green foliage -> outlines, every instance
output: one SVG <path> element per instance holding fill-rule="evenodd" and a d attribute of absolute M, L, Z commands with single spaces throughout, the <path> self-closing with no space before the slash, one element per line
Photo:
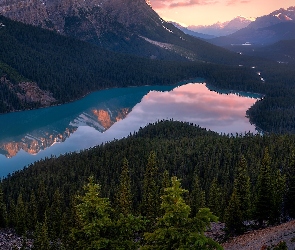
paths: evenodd
<path fill-rule="evenodd" d="M 240 200 L 240 198 L 237 193 L 237 189 L 235 187 L 234 189 L 230 199 L 229 203 L 225 211 L 225 219 L 226 231 L 227 235 L 232 236 L 242 233 L 244 228 L 243 221 L 244 221 L 243 214 L 241 210 L 242 208 Z"/>
<path fill-rule="evenodd" d="M 34 234 L 34 238 L 33 249 L 38 250 L 50 250 L 50 242 L 48 233 L 47 220 L 45 215 L 45 221 L 37 224 L 36 229 Z"/>
<path fill-rule="evenodd" d="M 120 214 L 115 218 L 111 218 L 111 214 L 112 208 L 109 199 L 100 197 L 100 185 L 94 183 L 94 178 L 90 176 L 89 181 L 84 187 L 85 195 L 76 197 L 81 202 L 76 207 L 76 224 L 71 233 L 71 240 L 70 245 L 72 249 L 137 249 L 140 241 L 136 242 L 135 241 L 136 232 L 140 231 L 144 226 L 144 222 L 141 217 L 136 217 L 131 214 Z"/>
<path fill-rule="evenodd" d="M 159 200 L 160 188 L 158 184 L 159 180 L 158 181 L 159 172 L 157 164 L 157 161 L 156 154 L 153 150 L 149 155 L 147 165 L 145 171 L 143 182 L 143 188 L 142 209 L 142 215 L 143 215 L 150 221 L 150 225 L 152 226 L 160 211 L 159 210 L 160 198 Z"/>
<path fill-rule="evenodd" d="M 74 249 L 108 249 L 110 241 L 110 229 L 112 226 L 112 222 L 110 216 L 110 211 L 111 209 L 109 200 L 106 198 L 100 198 L 100 186 L 94 183 L 94 178 L 90 177 L 88 185 L 84 186 L 85 195 L 76 197 L 80 203 L 76 206 L 77 224 L 75 228 L 73 228 L 71 236 L 74 243 Z"/>
<path fill-rule="evenodd" d="M 119 181 L 119 185 L 116 196 L 116 200 L 117 212 L 121 213 L 125 216 L 126 216 L 132 212 L 132 200 L 131 185 L 131 181 L 129 173 L 128 162 L 129 161 L 125 158 L 124 157 L 123 162 L 122 170 Z"/>
<path fill-rule="evenodd" d="M 268 210 L 267 217 L 261 218 L 268 224 L 278 223 L 282 216 L 289 217 L 291 209 L 284 197 L 285 193 L 290 191 L 290 181 L 294 178 L 293 153 L 295 149 L 295 135 L 277 135 L 273 134 L 259 135 L 248 134 L 240 135 L 221 135 L 187 123 L 168 121 L 160 121 L 155 124 L 151 124 L 125 139 L 115 141 L 76 153 L 67 154 L 42 160 L 30 166 L 7 177 L 2 180 L 3 200 L 5 207 L 8 226 L 24 225 L 27 230 L 34 231 L 37 221 L 44 222 L 46 213 L 47 219 L 47 229 L 50 240 L 55 241 L 58 236 L 66 245 L 72 227 L 81 230 L 81 224 L 75 224 L 77 216 L 74 199 L 77 193 L 81 192 L 83 184 L 87 182 L 87 176 L 92 176 L 101 184 L 99 191 L 102 197 L 106 197 L 105 202 L 115 209 L 108 212 L 112 230 L 122 231 L 123 227 L 118 227 L 121 216 L 116 205 L 120 176 L 129 176 L 132 196 L 132 212 L 136 215 L 142 215 L 144 191 L 143 182 L 148 175 L 146 171 L 148 166 L 155 166 L 156 172 L 152 181 L 145 183 L 157 188 L 151 203 L 164 194 L 164 190 L 168 185 L 168 176 L 179 176 L 182 180 L 182 185 L 190 193 L 186 192 L 183 199 L 191 208 L 190 216 L 194 218 L 194 205 L 199 201 L 196 189 L 206 196 L 206 204 L 214 214 L 220 215 L 219 221 L 229 221 L 225 211 L 239 203 L 243 219 L 249 222 L 258 219 L 257 214 L 265 215 Z M 144 230 L 138 230 L 134 229 L 126 242 L 139 237 Z M 16 213 L 21 207 L 25 208 L 25 224 L 20 223 L 22 219 L 18 221 L 21 217 Z M 124 158 L 128 159 L 128 175 L 123 175 L 123 166 L 122 162 Z M 154 223 L 166 212 L 160 210 L 159 202 Z M 264 205 L 263 197 L 269 198 L 269 208 Z M 264 189 L 260 183 L 267 183 L 270 189 Z M 231 198 L 234 189 L 238 200 Z M 249 197 L 251 204 L 249 213 Z M 20 193 L 23 198 L 18 200 Z M 60 210 L 62 215 L 60 220 Z M 196 181 L 198 177 L 198 186 Z"/>
<path fill-rule="evenodd" d="M 205 206 L 205 192 L 206 191 L 202 190 L 199 180 L 200 179 L 196 176 L 195 175 L 192 186 L 192 190 L 190 194 L 190 206 L 192 211 L 191 212 L 192 216 L 195 216 L 199 210 L 200 208 L 204 208 Z"/>
<path fill-rule="evenodd" d="M 175 177 L 171 177 L 172 186 L 165 189 L 165 193 L 162 197 L 161 209 L 164 209 L 164 215 L 158 219 L 154 231 L 150 233 L 146 233 L 144 234 L 146 244 L 140 249 L 215 249 L 223 249 L 215 242 L 204 236 L 204 232 L 209 225 L 211 221 L 216 221 L 217 217 L 213 216 L 209 209 L 200 209 L 195 218 L 189 218 L 190 208 L 185 202 L 182 196 L 187 190 L 181 188 L 180 181 Z"/>
<path fill-rule="evenodd" d="M 286 242 L 282 241 L 279 242 L 279 243 L 273 246 L 267 248 L 267 250 L 288 250 L 288 248 Z"/>

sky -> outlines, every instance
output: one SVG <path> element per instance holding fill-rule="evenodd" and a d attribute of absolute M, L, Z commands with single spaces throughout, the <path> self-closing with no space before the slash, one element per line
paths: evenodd
<path fill-rule="evenodd" d="M 195 25 L 209 25 L 218 22 L 222 22 L 229 21 L 238 16 L 241 16 L 249 18 L 254 18 L 269 14 L 272 12 L 281 8 L 287 8 L 291 6 L 295 6 L 295 0 L 150 0 L 152 8 L 166 21 L 174 21 L 184 26 Z"/>

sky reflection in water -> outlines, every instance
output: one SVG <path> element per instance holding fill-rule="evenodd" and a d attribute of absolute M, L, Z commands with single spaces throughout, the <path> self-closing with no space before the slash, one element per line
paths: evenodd
<path fill-rule="evenodd" d="M 49 147 L 34 154 L 30 154 L 21 149 L 17 152 L 15 156 L 8 158 L 4 155 L 0 155 L 0 176 L 4 176 L 33 162 L 51 155 L 56 155 L 63 154 L 67 152 L 82 150 L 114 139 L 119 139 L 125 137 L 150 123 L 156 122 L 157 120 L 170 119 L 190 122 L 214 131 L 221 133 L 234 133 L 255 132 L 255 128 L 245 116 L 246 110 L 254 104 L 257 99 L 239 96 L 234 94 L 219 94 L 213 91 L 209 91 L 205 84 L 187 84 L 176 88 L 171 91 L 162 92 L 145 90 L 145 92 L 141 89 L 140 94 L 148 92 L 147 95 L 134 97 L 137 88 L 132 88 L 132 95 L 124 94 L 124 100 L 120 104 L 116 103 L 118 109 L 126 110 L 127 101 L 129 106 L 136 105 L 128 108 L 129 112 L 125 118 L 116 122 L 112 122 L 112 126 L 103 132 L 97 130 L 98 128 L 86 122 L 81 122 L 81 112 L 79 122 L 74 122 L 79 117 L 65 117 L 63 126 L 67 127 L 70 124 L 74 125 L 74 131 L 62 142 L 55 143 Z M 112 114 L 113 110 L 110 110 L 111 103 L 103 112 L 98 112 L 103 105 L 99 103 L 94 111 L 97 113 L 103 113 L 104 115 Z M 131 98 L 141 100 L 138 104 L 131 104 Z M 94 116 L 95 121 L 91 122 L 103 124 L 101 120 L 98 119 Z M 87 107 L 88 113 L 93 111 L 94 107 Z M 48 134 L 53 133 L 49 130 Z M 86 114 L 86 110 L 82 115 Z"/>

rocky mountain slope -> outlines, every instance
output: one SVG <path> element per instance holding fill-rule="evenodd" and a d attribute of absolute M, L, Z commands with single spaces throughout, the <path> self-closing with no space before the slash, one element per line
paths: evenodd
<path fill-rule="evenodd" d="M 276 226 L 249 232 L 237 237 L 235 237 L 223 244 L 222 245 L 225 250 L 237 250 L 235 249 L 244 250 L 256 250 L 267 249 L 267 247 L 274 246 L 278 244 L 282 241 L 286 242 L 287 248 L 289 250 L 293 250 L 295 247 L 295 220 Z"/>
<path fill-rule="evenodd" d="M 174 26 L 160 18 L 156 12 L 143 0 L 67 0 L 63 1 L 51 0 L 24 0 L 20 1 L 14 0 L 0 1 L 0 14 L 12 19 L 44 28 L 52 30 L 64 35 L 74 37 L 100 46 L 114 51 L 133 54 L 151 58 L 175 60 L 191 60 L 208 61 L 208 52 L 215 55 L 213 61 L 218 63 L 226 57 L 229 53 L 205 42 L 194 38 L 185 34 Z"/>

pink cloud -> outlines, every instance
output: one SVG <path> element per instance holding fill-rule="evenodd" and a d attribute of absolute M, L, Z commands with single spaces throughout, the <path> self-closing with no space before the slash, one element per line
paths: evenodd
<path fill-rule="evenodd" d="M 227 5 L 230 5 L 243 4 L 251 2 L 251 0 L 229 0 L 228 2 L 227 0 Z"/>
<path fill-rule="evenodd" d="M 214 4 L 218 2 L 217 0 L 175 0 L 152 0 L 150 1 L 153 8 L 163 8 L 167 7 L 169 8 L 180 7 L 198 5 L 203 5 Z"/>

